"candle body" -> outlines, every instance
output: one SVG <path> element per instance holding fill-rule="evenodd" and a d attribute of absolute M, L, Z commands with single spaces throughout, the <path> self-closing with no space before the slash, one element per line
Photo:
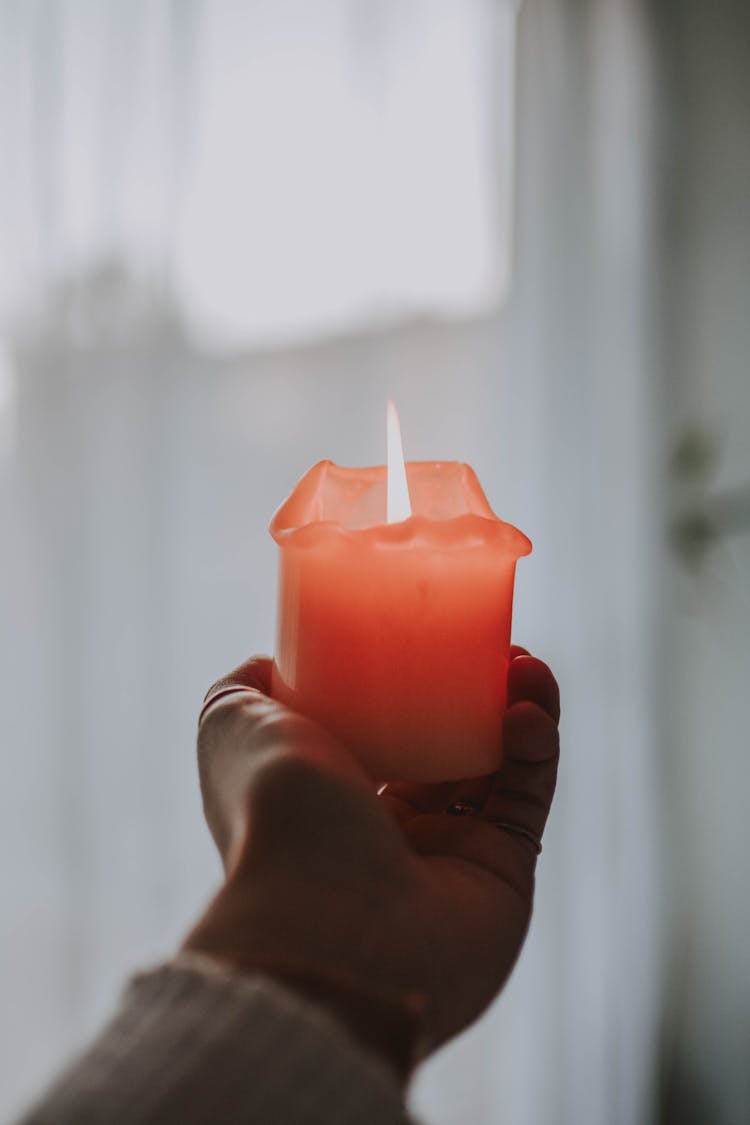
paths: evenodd
<path fill-rule="evenodd" d="M 326 726 L 361 760 L 375 779 L 433 781 L 483 775 L 497 769 L 501 758 L 501 723 L 505 705 L 515 563 L 531 547 L 524 535 L 494 517 L 470 468 L 452 463 L 408 465 L 407 469 L 415 515 L 401 524 L 377 524 L 385 469 L 347 470 L 323 462 L 306 476 L 272 522 L 272 532 L 280 545 L 278 624 L 272 687 L 274 696 Z"/>

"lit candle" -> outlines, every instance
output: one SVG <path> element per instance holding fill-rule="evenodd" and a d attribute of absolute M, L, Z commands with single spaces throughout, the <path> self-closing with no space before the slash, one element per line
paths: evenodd
<path fill-rule="evenodd" d="M 515 568 L 518 558 L 532 551 L 525 534 L 494 516 L 472 468 L 459 462 L 404 463 L 395 407 L 388 405 L 388 466 L 344 468 L 323 460 L 308 471 L 275 515 L 269 529 L 280 548 L 277 640 L 272 683 L 273 696 L 324 725 L 356 755 L 376 780 L 435 781 L 479 776 L 497 770 L 501 756 L 501 721 L 505 706 Z"/>

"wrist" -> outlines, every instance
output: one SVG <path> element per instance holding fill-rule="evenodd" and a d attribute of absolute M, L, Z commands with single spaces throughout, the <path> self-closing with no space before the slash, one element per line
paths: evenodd
<path fill-rule="evenodd" d="M 246 974 L 261 974 L 279 982 L 285 989 L 330 1015 L 359 1044 L 388 1064 L 404 1084 L 416 1065 L 427 1053 L 426 1015 L 427 995 L 409 986 L 377 980 L 377 960 L 348 959 L 345 953 L 359 948 L 357 930 L 346 924 L 351 918 L 339 918 L 335 909 L 323 910 L 319 904 L 298 904 L 291 915 L 274 904 L 273 895 L 261 893 L 256 885 L 250 895 L 245 878 L 230 877 L 184 943 L 183 952 L 206 958 L 218 967 Z M 324 924 L 318 928 L 306 926 L 304 943 L 294 939 L 300 934 L 299 918 L 321 918 Z"/>
<path fill-rule="evenodd" d="M 255 955 L 245 951 L 238 955 L 189 939 L 182 951 L 190 957 L 195 955 L 218 968 L 247 975 L 262 975 L 281 984 L 287 991 L 330 1015 L 356 1043 L 385 1062 L 404 1087 L 418 1062 L 428 1053 L 425 1017 L 426 998 L 423 994 L 375 986 L 348 972 L 294 957 Z"/>
<path fill-rule="evenodd" d="M 358 1043 L 387 1063 L 395 1072 L 400 1082 L 405 1085 L 416 1065 L 425 1054 L 425 998 L 421 993 L 399 992 L 372 986 L 337 969 L 288 960 L 264 959 L 252 964 L 242 964 L 243 972 L 257 972 L 275 979 L 289 990 L 315 1006 L 331 1014 Z"/>

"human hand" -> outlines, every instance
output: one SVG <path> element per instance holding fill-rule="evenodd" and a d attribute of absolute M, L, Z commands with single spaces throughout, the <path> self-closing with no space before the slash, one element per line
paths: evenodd
<path fill-rule="evenodd" d="M 271 661 L 254 658 L 210 689 L 199 727 L 198 754 L 205 813 L 226 868 L 226 883 L 185 943 L 185 949 L 206 954 L 243 970 L 297 975 L 300 965 L 318 982 L 317 997 L 325 1005 L 325 980 L 353 982 L 354 1008 L 359 985 L 363 996 L 422 996 L 426 1052 L 470 1025 L 501 989 L 521 949 L 531 914 L 536 859 L 555 786 L 558 756 L 559 692 L 551 671 L 521 648 L 511 650 L 501 769 L 489 778 L 433 785 L 389 784 L 382 790 L 350 753 L 319 726 L 269 698 Z M 349 1020 L 357 1034 L 368 1017 L 366 1005 Z"/>

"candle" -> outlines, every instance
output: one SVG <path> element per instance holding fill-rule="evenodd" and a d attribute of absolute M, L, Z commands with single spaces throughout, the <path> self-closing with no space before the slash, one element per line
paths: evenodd
<path fill-rule="evenodd" d="M 516 559 L 531 552 L 531 543 L 519 530 L 494 516 L 472 468 L 459 462 L 403 463 L 396 411 L 389 403 L 389 466 L 346 469 L 326 460 L 311 467 L 273 517 L 269 530 L 280 548 L 277 638 L 272 681 L 273 696 L 324 725 L 352 751 L 376 780 L 436 781 L 481 776 L 497 769 L 501 758 L 501 725 L 505 702 Z"/>

